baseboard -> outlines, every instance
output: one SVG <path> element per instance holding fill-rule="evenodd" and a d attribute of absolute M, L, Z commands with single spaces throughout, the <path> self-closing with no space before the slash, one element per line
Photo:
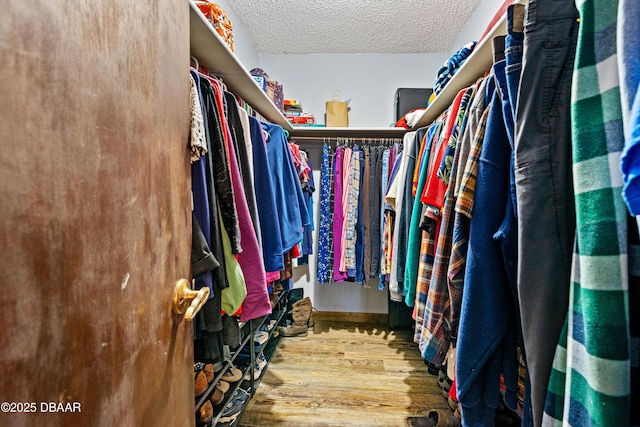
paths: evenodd
<path fill-rule="evenodd" d="M 314 311 L 314 318 L 318 320 L 322 320 L 326 321 L 330 320 L 343 322 L 364 323 L 388 323 L 388 313 L 362 313 L 342 312 Z"/>

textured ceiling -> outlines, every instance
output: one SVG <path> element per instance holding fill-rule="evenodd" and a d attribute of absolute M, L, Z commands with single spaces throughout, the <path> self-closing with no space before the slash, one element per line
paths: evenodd
<path fill-rule="evenodd" d="M 251 37 L 259 54 L 355 53 L 440 53 L 449 51 L 456 38 L 480 0 L 260 0 L 229 0 L 227 6 Z"/>

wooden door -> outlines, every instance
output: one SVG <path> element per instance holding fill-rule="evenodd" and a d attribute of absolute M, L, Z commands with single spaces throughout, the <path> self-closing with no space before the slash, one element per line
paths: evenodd
<path fill-rule="evenodd" d="M 37 0 L 3 0 L 0 21 L 0 227 L 0 402 L 2 406 L 0 426 L 188 426 L 194 424 L 192 325 L 172 313 L 170 303 L 175 281 L 190 274 L 190 206 L 189 161 L 186 148 L 189 126 L 188 70 L 189 56 L 188 3 L 184 0 L 135 1 Z"/>

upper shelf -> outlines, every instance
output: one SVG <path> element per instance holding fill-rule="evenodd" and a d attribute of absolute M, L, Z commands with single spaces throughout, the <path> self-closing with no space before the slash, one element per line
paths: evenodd
<path fill-rule="evenodd" d="M 290 132 L 294 129 L 267 95 L 257 84 L 235 55 L 229 48 L 194 3 L 190 1 L 190 45 L 191 55 L 197 58 L 200 63 L 208 68 L 212 73 L 222 76 L 225 84 L 232 92 L 244 100 L 269 121 L 279 125 Z"/>
<path fill-rule="evenodd" d="M 292 126 L 282 113 L 254 80 L 245 68 L 193 2 L 190 0 L 190 45 L 191 55 L 197 58 L 200 63 L 208 68 L 212 73 L 222 76 L 225 84 L 232 92 L 244 100 L 269 121 L 282 127 L 293 136 L 314 138 L 333 137 L 376 137 L 380 138 L 389 137 L 401 137 L 407 130 L 403 128 L 354 128 L 297 127 Z"/>
<path fill-rule="evenodd" d="M 443 89 L 425 111 L 413 127 L 415 129 L 430 125 L 438 116 L 450 106 L 459 91 L 468 87 L 474 83 L 490 69 L 493 63 L 492 39 L 496 36 L 505 35 L 507 31 L 506 24 L 506 13 L 494 26 L 490 32 L 479 42 L 472 53 Z M 517 1 L 514 3 L 524 3 Z"/>

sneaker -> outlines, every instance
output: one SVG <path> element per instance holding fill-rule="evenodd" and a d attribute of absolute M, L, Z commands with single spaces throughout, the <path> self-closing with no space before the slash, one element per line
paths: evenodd
<path fill-rule="evenodd" d="M 271 332 L 276 325 L 277 321 L 274 319 L 270 319 L 269 321 L 264 323 L 260 329 L 266 332 Z"/>
<path fill-rule="evenodd" d="M 261 371 L 262 370 L 266 367 L 267 363 L 266 357 L 264 356 L 263 352 L 260 352 L 256 357 L 256 361 L 260 367 Z"/>
<path fill-rule="evenodd" d="M 261 346 L 265 344 L 268 341 L 269 337 L 269 333 L 265 331 L 256 331 L 254 334 L 254 342 Z"/>
<path fill-rule="evenodd" d="M 262 369 L 256 358 L 256 360 L 254 364 L 254 371 L 253 369 L 254 375 L 253 373 L 254 380 L 257 380 L 260 376 L 262 372 Z M 243 378 L 246 382 L 250 380 L 250 369 L 247 368 Z"/>
<path fill-rule="evenodd" d="M 234 394 L 222 410 L 221 415 L 218 421 L 220 423 L 231 423 L 235 421 L 238 417 L 241 412 L 244 405 L 249 398 L 249 394 L 239 387 Z"/>
<path fill-rule="evenodd" d="M 226 372 L 225 372 L 221 378 L 223 380 L 230 383 L 234 383 L 238 381 L 242 378 L 242 371 L 234 366 L 230 366 Z"/>

